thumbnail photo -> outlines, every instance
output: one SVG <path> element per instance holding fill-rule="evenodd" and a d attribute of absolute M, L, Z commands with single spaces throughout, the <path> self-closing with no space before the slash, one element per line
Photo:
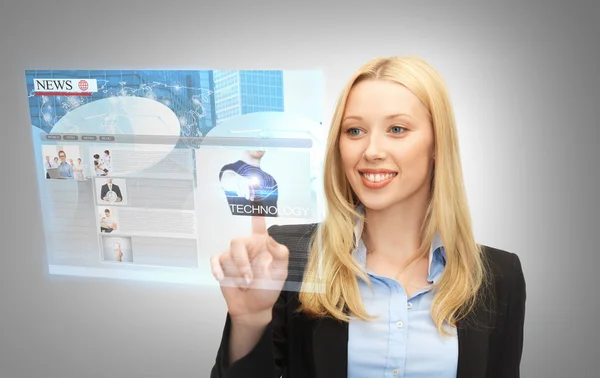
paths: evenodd
<path fill-rule="evenodd" d="M 209 212 L 215 211 L 219 214 L 227 212 L 228 216 L 254 216 L 296 218 L 309 218 L 315 215 L 310 182 L 310 155 L 308 150 L 300 149 L 293 150 L 277 149 L 211 149 L 198 149 L 196 154 L 199 194 L 198 193 L 199 208 Z"/>
<path fill-rule="evenodd" d="M 85 179 L 85 164 L 81 157 L 81 150 L 79 146 L 65 145 L 67 146 L 53 145 L 43 145 L 42 150 L 44 173 L 46 179 L 57 179 L 78 180 L 80 181 Z"/>
<path fill-rule="evenodd" d="M 100 227 L 100 232 L 103 234 L 113 233 L 117 232 L 118 228 L 118 209 L 113 207 L 103 207 L 98 207 L 98 211 Z"/>
<path fill-rule="evenodd" d="M 110 176 L 112 173 L 112 157 L 109 150 L 100 150 L 102 151 L 92 152 L 92 158 L 93 164 L 90 168 L 92 169 L 91 176 Z"/>
<path fill-rule="evenodd" d="M 96 191 L 99 204 L 118 205 L 127 205 L 126 181 L 125 179 L 101 178 L 96 178 L 95 181 Z"/>
<path fill-rule="evenodd" d="M 261 208 L 268 209 L 262 216 L 278 217 L 278 184 L 275 178 L 261 167 L 261 161 L 265 154 L 265 150 L 246 150 L 238 160 L 225 164 L 221 169 L 219 175 L 219 180 L 223 191 L 231 210 L 232 215 L 261 215 L 257 214 Z"/>
<path fill-rule="evenodd" d="M 131 263 L 133 262 L 132 246 L 131 237 L 124 237 L 102 236 L 102 258 L 104 262 L 113 262 L 120 263 L 124 262 Z"/>

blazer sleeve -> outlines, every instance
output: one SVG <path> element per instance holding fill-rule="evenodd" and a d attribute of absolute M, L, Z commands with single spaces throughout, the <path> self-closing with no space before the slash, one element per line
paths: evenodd
<path fill-rule="evenodd" d="M 287 348 L 286 347 L 287 337 L 284 325 L 285 320 L 287 296 L 285 291 L 282 291 L 273 309 L 273 316 L 271 321 L 267 326 L 255 347 L 245 356 L 229 365 L 229 345 L 231 326 L 231 320 L 229 314 L 227 314 L 221 341 L 217 354 L 216 361 L 211 371 L 210 378 L 243 378 L 252 377 L 279 378 L 283 373 L 285 366 Z"/>
<path fill-rule="evenodd" d="M 502 346 L 503 361 L 500 365 L 501 373 L 498 377 L 505 378 L 520 378 L 520 368 L 523 346 L 526 293 L 526 285 L 520 259 L 516 254 L 513 254 L 512 269 L 509 298 L 505 327 L 505 334 Z"/>

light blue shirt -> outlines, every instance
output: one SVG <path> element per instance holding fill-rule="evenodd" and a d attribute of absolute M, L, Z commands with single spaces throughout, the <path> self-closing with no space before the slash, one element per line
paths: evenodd
<path fill-rule="evenodd" d="M 73 173 L 72 166 L 67 163 L 63 163 L 61 162 L 58 167 L 59 172 L 62 177 L 69 178 L 73 179 Z"/>
<path fill-rule="evenodd" d="M 369 287 L 362 279 L 358 280 L 364 306 L 368 314 L 376 316 L 375 320 L 368 322 L 357 320 L 351 320 L 349 327 L 348 358 L 348 378 L 456 378 L 458 361 L 458 340 L 456 330 L 452 329 L 452 337 L 440 335 L 431 317 L 430 310 L 434 292 L 428 289 L 416 292 L 409 299 L 403 288 L 396 280 L 378 275 L 367 269 L 368 276 L 371 280 L 373 288 Z M 430 250 L 428 282 L 433 283 L 438 281 L 442 274 L 445 266 L 445 250 L 437 234 Z M 355 240 L 359 241 L 353 255 L 358 262 L 365 266 L 366 262 L 366 248 L 361 239 L 363 224 L 359 221 L 355 229 Z"/>

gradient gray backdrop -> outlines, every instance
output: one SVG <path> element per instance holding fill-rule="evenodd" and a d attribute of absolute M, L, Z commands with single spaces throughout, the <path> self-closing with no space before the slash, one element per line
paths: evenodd
<path fill-rule="evenodd" d="M 302 69 L 323 68 L 326 73 L 326 122 L 330 116 L 336 95 L 353 70 L 374 56 L 417 54 L 432 62 L 447 79 L 455 105 L 467 185 L 478 241 L 517 253 L 522 259 L 528 290 L 522 377 L 593 378 L 600 376 L 597 275 L 600 264 L 598 247 L 599 131 L 600 101 L 599 6 L 596 1 L 555 4 L 551 1 L 437 2 L 411 1 L 318 2 L 216 1 L 13 1 L 0 4 L 0 121 L 3 173 L 1 181 L 0 378 L 185 377 L 208 377 L 220 337 L 225 307 L 219 291 L 200 287 L 48 276 L 41 227 L 24 69 Z"/>

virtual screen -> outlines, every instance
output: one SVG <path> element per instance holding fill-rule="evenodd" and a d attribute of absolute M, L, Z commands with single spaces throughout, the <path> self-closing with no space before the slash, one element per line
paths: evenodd
<path fill-rule="evenodd" d="M 232 238 L 251 234 L 251 216 L 264 216 L 268 226 L 276 224 L 314 223 L 321 220 L 324 208 L 320 172 L 325 131 L 322 126 L 323 102 L 322 73 L 310 71 L 224 71 L 210 70 L 188 71 L 80 71 L 26 71 L 26 78 L 46 246 L 46 256 L 49 274 L 194 284 L 216 284 L 210 270 L 209 256 L 226 251 Z"/>

